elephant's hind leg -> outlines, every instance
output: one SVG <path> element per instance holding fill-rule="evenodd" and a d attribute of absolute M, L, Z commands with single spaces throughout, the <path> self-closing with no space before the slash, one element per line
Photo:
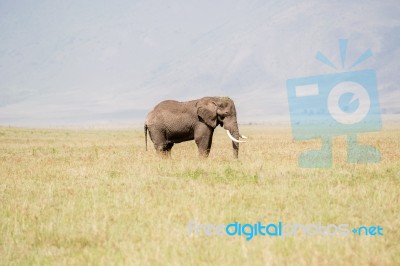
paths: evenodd
<path fill-rule="evenodd" d="M 169 157 L 171 156 L 171 150 L 174 144 L 175 143 L 167 143 L 165 144 L 154 144 L 156 151 L 164 156 Z"/>
<path fill-rule="evenodd" d="M 163 151 L 163 155 L 168 156 L 166 157 L 171 157 L 171 150 L 174 144 L 175 143 L 167 143 Z"/>
<path fill-rule="evenodd" d="M 170 156 L 171 150 L 174 144 L 175 143 L 169 142 L 166 138 L 165 131 L 161 130 L 156 130 L 155 128 L 151 128 L 149 131 L 150 137 L 154 144 L 155 149 L 157 152 L 158 153 L 163 155 Z"/>

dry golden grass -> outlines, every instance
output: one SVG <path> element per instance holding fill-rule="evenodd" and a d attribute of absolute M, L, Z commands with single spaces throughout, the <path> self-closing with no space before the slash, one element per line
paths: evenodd
<path fill-rule="evenodd" d="M 297 166 L 297 154 L 303 150 L 319 146 L 318 141 L 300 142 L 293 141 L 288 128 L 242 127 L 242 133 L 250 137 L 247 144 L 241 145 L 239 160 L 233 160 L 230 142 L 221 130 L 216 131 L 213 147 L 209 159 L 199 160 L 194 142 L 178 144 L 172 149 L 172 159 L 163 159 L 156 155 L 151 143 L 148 152 L 144 152 L 144 135 L 142 129 L 122 130 L 19 129 L 2 127 L 0 133 L 0 265 L 36 264 L 77 265 L 90 264 L 110 265 L 119 264 L 162 265 L 168 264 L 197 265 L 211 264 L 220 265 L 280 265 L 285 264 L 308 265 L 395 265 L 400 263 L 400 206 L 400 132 L 399 127 L 389 127 L 380 132 L 360 135 L 360 141 L 377 146 L 383 155 L 379 164 L 347 164 L 345 138 L 335 138 L 333 148 L 335 165 L 329 169 L 302 169 Z M 384 236 L 375 237 L 367 236 L 299 236 L 282 239 L 278 237 L 255 237 L 249 242 L 243 237 L 188 235 L 188 222 L 195 219 L 199 223 L 226 224 L 236 221 L 243 223 L 272 222 L 319 224 L 379 225 L 384 228 Z"/>

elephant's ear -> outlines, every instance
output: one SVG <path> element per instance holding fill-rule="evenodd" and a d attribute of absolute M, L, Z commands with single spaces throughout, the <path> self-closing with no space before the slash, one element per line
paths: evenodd
<path fill-rule="evenodd" d="M 217 106 L 215 102 L 203 99 L 196 104 L 198 116 L 208 125 L 214 128 L 217 126 Z"/>

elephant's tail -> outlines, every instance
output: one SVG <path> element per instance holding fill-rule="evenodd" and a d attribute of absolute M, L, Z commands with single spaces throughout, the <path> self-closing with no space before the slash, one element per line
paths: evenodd
<path fill-rule="evenodd" d="M 146 152 L 147 150 L 147 135 L 148 127 L 146 123 L 144 125 L 145 142 Z"/>

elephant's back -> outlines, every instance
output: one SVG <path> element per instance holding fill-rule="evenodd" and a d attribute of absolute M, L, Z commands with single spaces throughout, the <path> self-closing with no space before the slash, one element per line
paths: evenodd
<path fill-rule="evenodd" d="M 176 123 L 177 121 L 182 122 L 185 120 L 191 120 L 193 113 L 195 113 L 195 101 L 184 102 L 180 102 L 175 100 L 165 100 L 156 105 L 153 109 L 147 116 L 146 121 L 147 125 L 154 124 L 167 124 Z"/>
<path fill-rule="evenodd" d="M 161 109 L 166 109 L 166 110 L 174 108 L 174 107 L 179 106 L 183 104 L 183 102 L 181 102 L 174 100 L 165 100 L 157 104 L 154 108 L 154 110 Z"/>
<path fill-rule="evenodd" d="M 188 112 L 192 111 L 195 105 L 194 101 L 185 102 L 181 102 L 174 100 L 166 100 L 161 102 L 155 106 L 152 112 L 170 112 L 175 113 Z"/>

